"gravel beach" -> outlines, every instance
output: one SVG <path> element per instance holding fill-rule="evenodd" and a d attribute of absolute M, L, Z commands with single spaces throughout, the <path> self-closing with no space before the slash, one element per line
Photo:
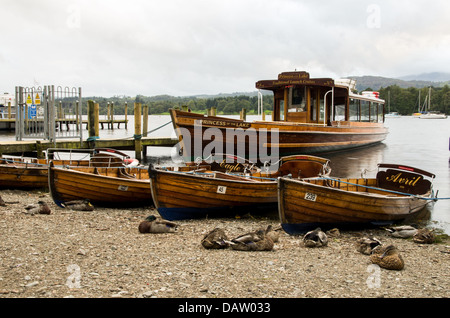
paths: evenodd
<path fill-rule="evenodd" d="M 282 232 L 272 251 L 248 252 L 230 250 L 207 250 L 200 245 L 203 236 L 216 227 L 223 228 L 230 238 L 270 225 L 279 226 L 277 218 L 258 217 L 249 212 L 248 216 L 239 218 L 178 221 L 179 227 L 177 233 L 153 234 L 139 234 L 138 225 L 149 215 L 158 213 L 151 208 L 112 209 L 97 207 L 91 212 L 72 211 L 55 206 L 48 192 L 33 191 L 1 190 L 0 195 L 7 205 L 0 207 L 0 298 L 369 298 L 446 298 L 450 296 L 450 243 L 447 236 L 433 244 L 418 244 L 409 239 L 392 238 L 383 228 L 358 231 L 340 231 L 340 235 L 329 238 L 328 247 L 308 248 L 302 245 L 302 237 L 289 235 Z M 370 257 L 357 251 L 355 245 L 357 239 L 371 233 L 385 245 L 392 244 L 397 247 L 405 263 L 404 269 L 399 271 L 383 269 L 371 263 Z M 26 204 L 45 200 L 52 210 L 50 215 L 31 215 L 24 213 Z"/>

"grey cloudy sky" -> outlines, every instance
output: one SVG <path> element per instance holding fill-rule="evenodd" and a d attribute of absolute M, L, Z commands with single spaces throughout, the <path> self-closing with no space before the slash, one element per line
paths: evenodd
<path fill-rule="evenodd" d="M 395 77 L 437 71 L 450 73 L 450 1 L 444 0 L 369 0 L 333 0 L 311 1 L 288 0 L 159 0 L 0 0 L 0 72 L 0 90 L 13 92 L 15 86 L 54 85 L 82 87 L 84 96 L 143 95 L 150 96 L 164 94 L 177 96 L 255 91 L 255 81 L 275 78 L 281 71 L 306 70 L 314 77 L 343 77 L 353 75 L 373 75 Z"/>

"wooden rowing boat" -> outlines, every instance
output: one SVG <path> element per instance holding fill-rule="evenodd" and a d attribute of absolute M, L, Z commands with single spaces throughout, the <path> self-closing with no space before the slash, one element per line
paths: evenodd
<path fill-rule="evenodd" d="M 384 100 L 378 98 L 377 92 L 368 92 L 362 95 L 353 93 L 355 82 L 351 80 L 335 80 L 328 78 L 311 78 L 307 72 L 283 72 L 274 80 L 265 80 L 256 82 L 256 88 L 273 91 L 274 101 L 271 120 L 246 121 L 242 115 L 240 120 L 217 116 L 213 113 L 207 116 L 184 110 L 171 109 L 170 112 L 175 130 L 180 141 L 179 145 L 183 152 L 183 156 L 186 161 L 193 160 L 200 151 L 204 155 L 205 150 L 215 147 L 220 147 L 230 153 L 234 153 L 258 163 L 275 153 L 281 157 L 296 154 L 315 154 L 372 145 L 382 142 L 388 134 L 388 130 L 384 125 Z M 258 109 L 263 113 L 262 102 Z"/>
<path fill-rule="evenodd" d="M 169 220 L 190 219 L 194 218 L 228 216 L 232 214 L 249 213 L 257 213 L 262 210 L 271 210 L 276 211 L 277 195 L 277 185 L 276 178 L 283 175 L 290 175 L 294 178 L 311 177 L 322 175 L 328 176 L 330 172 L 329 161 L 323 158 L 312 156 L 291 156 L 280 159 L 279 168 L 275 171 L 256 169 L 247 169 L 250 173 L 245 173 L 246 169 L 241 169 L 244 173 L 236 173 L 235 164 L 219 163 L 223 167 L 227 166 L 228 172 L 220 171 L 216 168 L 204 165 L 201 169 L 186 171 L 170 171 L 166 169 L 156 169 L 150 166 L 149 173 L 152 194 L 155 206 L 162 217 Z"/>
<path fill-rule="evenodd" d="M 89 200 L 93 205 L 117 207 L 140 206 L 150 206 L 153 204 L 147 167 L 72 167 L 55 167 L 51 161 L 48 170 L 48 181 L 50 192 L 54 202 L 61 207 L 64 202 L 75 200 L 84 199 Z"/>
<path fill-rule="evenodd" d="M 29 189 L 48 188 L 48 168 L 50 159 L 40 159 L 29 157 L 22 157 L 4 156 L 0 158 L 0 188 L 19 189 Z M 62 166 L 85 167 L 92 166 L 96 167 L 105 166 L 125 166 L 128 162 L 129 156 L 113 149 L 102 148 L 100 149 L 87 149 L 79 150 L 59 149 L 51 153 L 60 152 L 71 152 L 66 159 L 53 159 L 54 166 Z M 83 153 L 88 154 L 88 159 L 76 159 L 74 155 L 75 153 L 79 154 Z"/>
<path fill-rule="evenodd" d="M 333 178 L 328 177 L 322 178 L 297 180 L 286 178 L 278 178 L 278 199 L 280 220 L 283 228 L 288 234 L 301 234 L 309 230 L 319 227 L 324 230 L 335 227 L 350 227 L 373 224 L 379 225 L 400 222 L 417 214 L 435 197 L 432 187 L 433 174 L 416 168 L 406 166 L 386 164 L 379 164 L 379 170 L 375 178 L 363 178 L 355 179 Z"/>

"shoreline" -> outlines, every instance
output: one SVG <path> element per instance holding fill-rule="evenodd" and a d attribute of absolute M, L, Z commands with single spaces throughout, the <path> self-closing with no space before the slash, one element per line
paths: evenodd
<path fill-rule="evenodd" d="M 418 244 L 409 239 L 392 238 L 384 229 L 372 229 L 356 231 L 342 231 L 338 237 L 329 237 L 328 247 L 309 248 L 302 246 L 302 238 L 282 232 L 272 251 L 258 252 L 245 252 L 228 249 L 220 250 L 206 250 L 201 245 L 202 237 L 216 227 L 222 227 L 230 238 L 270 225 L 279 227 L 279 220 L 255 215 L 240 218 L 188 220 L 178 222 L 179 228 L 176 233 L 154 234 L 140 234 L 138 224 L 150 214 L 159 215 L 151 208 L 112 209 L 97 207 L 91 212 L 72 211 L 55 206 L 48 192 L 37 191 L 1 190 L 0 195 L 7 204 L 0 208 L 0 298 L 212 298 L 446 298 L 450 296 L 450 241 L 446 235 L 441 243 Z M 385 245 L 391 244 L 397 247 L 405 262 L 405 267 L 402 271 L 388 270 L 374 267 L 369 256 L 359 253 L 355 247 L 356 240 L 371 233 Z M 30 215 L 23 213 L 25 205 L 45 200 L 52 210 L 50 215 Z"/>

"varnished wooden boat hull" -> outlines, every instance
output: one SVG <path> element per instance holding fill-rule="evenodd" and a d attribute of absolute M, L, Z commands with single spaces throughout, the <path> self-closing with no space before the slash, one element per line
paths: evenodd
<path fill-rule="evenodd" d="M 138 172 L 143 175 L 137 178 L 130 178 L 118 177 L 113 174 L 111 176 L 92 173 L 93 168 L 82 168 L 70 169 L 54 167 L 50 165 L 48 175 L 48 181 L 51 195 L 55 203 L 61 206 L 61 203 L 68 201 L 82 199 L 87 199 L 94 205 L 113 207 L 126 206 L 150 206 L 153 204 L 147 170 L 136 168 L 128 168 L 131 174 Z M 115 169 L 116 170 L 125 168 L 97 168 L 102 173 L 107 170 Z"/>
<path fill-rule="evenodd" d="M 201 174 L 190 174 L 159 170 L 154 170 L 150 175 L 151 188 L 155 206 L 162 217 L 169 220 L 190 219 L 208 217 L 216 217 L 233 215 L 241 213 L 254 213 L 260 209 L 276 211 L 277 193 L 277 185 L 276 181 L 261 182 L 249 181 L 243 181 L 208 178 Z"/>
<path fill-rule="evenodd" d="M 389 193 L 380 193 L 356 192 L 356 187 L 348 189 L 343 188 L 339 189 L 325 186 L 327 181 L 323 181 L 323 185 L 312 184 L 308 182 L 283 178 L 278 179 L 278 200 L 280 221 L 284 230 L 290 234 L 301 234 L 318 227 L 325 229 L 336 227 L 345 227 L 366 226 L 370 224 L 388 224 L 401 221 L 421 211 L 430 201 L 407 195 L 399 196 Z M 353 183 L 358 182 L 372 188 L 376 184 L 376 179 L 339 179 Z"/>
<path fill-rule="evenodd" d="M 372 145 L 382 142 L 388 134 L 388 129 L 381 124 L 363 124 L 348 126 L 329 126 L 279 122 L 246 122 L 238 120 L 212 116 L 206 117 L 198 114 L 176 110 L 171 110 L 172 121 L 185 152 L 186 160 L 195 160 L 195 147 L 201 147 L 202 150 L 213 141 L 210 136 L 206 138 L 205 131 L 210 128 L 214 128 L 221 132 L 221 136 L 214 136 L 214 142 L 221 143 L 224 149 L 235 149 L 235 154 L 244 155 L 252 161 L 265 161 L 264 154 L 269 156 L 274 153 L 272 149 L 276 148 L 280 157 L 296 154 L 313 154 L 344 150 Z M 250 145 L 250 138 L 244 136 L 250 131 L 256 132 L 256 148 Z M 271 140 L 271 129 L 278 129 L 278 140 Z M 231 140 L 227 139 L 227 135 L 238 135 L 242 135 Z M 261 153 L 259 146 L 266 148 L 265 152 Z"/>
<path fill-rule="evenodd" d="M 27 189 L 48 188 L 48 167 L 27 167 L 27 168 L 15 166 L 10 166 L 4 165 L 0 167 L 0 188 L 17 189 Z"/>
<path fill-rule="evenodd" d="M 48 188 L 48 167 L 51 160 L 55 166 L 85 167 L 92 166 L 100 167 L 105 166 L 123 166 L 124 162 L 125 154 L 113 149 L 103 148 L 96 149 L 79 149 L 75 150 L 71 149 L 59 149 L 54 152 L 62 152 L 83 153 L 88 154 L 89 159 L 57 159 L 53 160 L 47 159 L 40 159 L 29 157 L 0 157 L 0 188 L 17 189 L 29 189 Z"/>
<path fill-rule="evenodd" d="M 33 189 L 48 188 L 48 164 L 47 160 L 38 160 L 34 163 L 16 163 L 0 164 L 0 188 L 17 189 Z M 89 160 L 56 160 L 54 165 L 61 166 L 67 165 L 78 166 L 89 166 Z"/>

